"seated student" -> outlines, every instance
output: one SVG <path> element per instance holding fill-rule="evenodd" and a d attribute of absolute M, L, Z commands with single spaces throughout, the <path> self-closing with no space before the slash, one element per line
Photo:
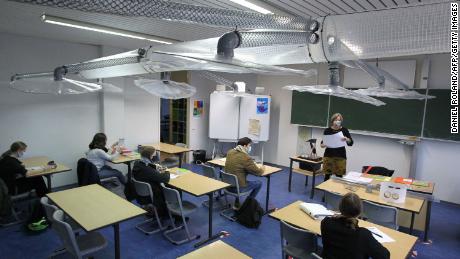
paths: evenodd
<path fill-rule="evenodd" d="M 323 250 L 322 257 L 326 259 L 348 259 L 346 258 L 355 259 L 369 258 L 378 259 L 385 259 L 390 258 L 390 254 L 388 250 L 379 243 L 368 229 L 359 227 L 357 217 L 361 214 L 362 208 L 362 203 L 358 195 L 351 193 L 347 193 L 340 202 L 339 209 L 342 215 L 327 217 L 321 221 L 321 230 L 323 245 Z"/>
<path fill-rule="evenodd" d="M 156 165 L 154 163 L 158 160 L 157 157 L 155 148 L 148 146 L 144 146 L 140 152 L 141 156 L 141 160 L 135 162 L 132 171 L 134 179 L 138 181 L 145 182 L 149 183 L 151 187 L 154 198 L 153 203 L 157 209 L 159 215 L 162 219 L 168 215 L 164 196 L 160 183 L 168 183 L 170 179 L 170 174 L 167 172 L 161 173 L 156 169 Z M 143 198 L 137 198 L 140 203 L 151 202 L 146 200 L 139 200 Z"/>
<path fill-rule="evenodd" d="M 93 138 L 92 142 L 88 145 L 90 150 L 86 152 L 86 157 L 88 161 L 95 165 L 98 171 L 99 175 L 101 179 L 112 177 L 117 177 L 122 184 L 126 184 L 127 180 L 125 176 L 119 171 L 110 167 L 105 163 L 115 160 L 119 156 L 119 152 L 117 148 L 118 143 L 117 142 L 112 145 L 110 151 L 106 148 L 107 136 L 103 133 L 97 133 Z"/>
<path fill-rule="evenodd" d="M 35 189 L 38 196 L 41 197 L 45 195 L 48 191 L 45 183 L 42 177 L 36 177 L 26 178 L 27 170 L 19 159 L 23 156 L 27 148 L 26 144 L 20 141 L 17 141 L 12 144 L 9 150 L 4 153 L 0 158 L 0 176 L 5 183 L 8 188 L 9 195 L 13 195 L 23 193 Z"/>
<path fill-rule="evenodd" d="M 253 181 L 248 181 L 246 180 L 248 172 L 249 173 L 257 175 L 262 175 L 264 171 L 265 167 L 263 166 L 258 166 L 249 155 L 251 151 L 251 145 L 252 141 L 250 138 L 244 137 L 239 140 L 236 147 L 232 149 L 227 152 L 225 167 L 225 172 L 231 174 L 237 175 L 240 191 L 241 192 L 246 192 L 252 190 L 249 197 L 255 198 L 257 194 L 261 188 L 262 184 L 259 180 Z"/>

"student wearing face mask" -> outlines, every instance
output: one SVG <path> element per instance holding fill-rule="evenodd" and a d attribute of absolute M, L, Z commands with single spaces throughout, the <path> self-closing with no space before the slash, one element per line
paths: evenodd
<path fill-rule="evenodd" d="M 18 141 L 11 145 L 9 150 L 2 154 L 0 158 L 0 176 L 7 186 L 10 195 L 13 195 L 23 193 L 35 189 L 36 193 L 39 197 L 43 197 L 48 191 L 45 183 L 42 177 L 33 177 L 27 178 L 26 176 L 27 170 L 19 159 L 22 158 L 27 148 L 27 146 L 24 142 Z"/>
<path fill-rule="evenodd" d="M 265 167 L 263 166 L 258 166 L 249 155 L 251 149 L 252 139 L 245 137 L 239 140 L 236 147 L 228 152 L 226 157 L 225 170 L 226 173 L 237 175 L 240 191 L 241 192 L 246 192 L 252 190 L 249 196 L 255 198 L 258 192 L 260 191 L 262 184 L 259 180 L 251 181 L 247 181 L 247 177 L 248 173 L 256 175 L 262 175 L 264 171 Z"/>
<path fill-rule="evenodd" d="M 167 217 L 167 210 L 165 200 L 160 183 L 168 183 L 170 179 L 170 174 L 167 172 L 161 173 L 157 170 L 157 166 L 155 164 L 158 160 L 157 152 L 154 147 L 147 146 L 143 146 L 140 151 L 141 156 L 141 160 L 135 162 L 132 171 L 134 179 L 138 181 L 149 183 L 152 189 L 154 199 L 153 203 L 157 209 L 159 216 L 163 218 Z M 144 197 L 138 197 L 139 204 L 144 204 L 152 202 Z"/>
<path fill-rule="evenodd" d="M 346 151 L 345 147 L 332 148 L 328 147 L 321 142 L 321 147 L 326 148 L 324 153 L 323 160 L 323 171 L 325 174 L 324 180 L 326 181 L 330 178 L 331 174 L 335 174 L 336 176 L 341 177 L 346 174 Z M 344 136 L 342 139 L 342 141 L 346 142 L 347 146 L 353 146 L 353 140 L 347 128 L 342 126 L 343 120 L 343 116 L 339 113 L 331 115 L 330 126 L 324 130 L 324 135 L 332 135 L 337 133 L 342 132 Z"/>

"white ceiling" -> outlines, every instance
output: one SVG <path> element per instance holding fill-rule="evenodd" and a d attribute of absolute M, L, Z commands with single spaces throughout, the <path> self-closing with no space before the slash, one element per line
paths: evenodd
<path fill-rule="evenodd" d="M 88 13 L 78 11 L 24 4 L 0 0 L 0 32 L 55 39 L 81 43 L 112 46 L 132 49 L 153 44 L 149 42 L 125 38 L 54 25 L 41 22 L 40 15 L 44 13 L 51 15 L 137 32 L 184 41 L 201 39 L 219 36 L 230 29 L 191 24 L 187 24 L 140 17 L 132 18 L 102 14 Z M 437 2 L 444 2 L 448 0 L 268 0 L 264 1 L 258 0 L 251 1 L 271 10 L 278 14 L 287 15 L 296 15 L 306 17 L 315 17 L 333 14 L 342 14 L 376 10 Z M 183 2 L 215 7 L 242 10 L 249 10 L 243 7 L 226 0 L 184 0 Z"/>

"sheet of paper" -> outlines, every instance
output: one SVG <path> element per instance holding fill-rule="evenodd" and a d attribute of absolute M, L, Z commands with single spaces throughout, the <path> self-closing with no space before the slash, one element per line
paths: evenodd
<path fill-rule="evenodd" d="M 248 135 L 249 134 L 254 135 L 259 137 L 261 129 L 260 121 L 256 119 L 249 119 Z"/>
<path fill-rule="evenodd" d="M 43 167 L 41 166 L 36 166 L 34 167 L 27 167 L 26 170 L 31 171 L 43 170 Z"/>
<path fill-rule="evenodd" d="M 396 241 L 389 236 L 383 232 L 379 229 L 375 227 L 367 227 L 367 229 L 371 232 L 373 236 L 379 243 L 394 242 Z"/>
<path fill-rule="evenodd" d="M 179 175 L 174 174 L 170 174 L 170 179 L 174 179 L 179 177 Z"/>
<path fill-rule="evenodd" d="M 343 178 L 350 181 L 360 183 L 370 183 L 374 180 L 372 178 L 362 177 L 362 173 L 354 172 L 348 172 Z"/>
<path fill-rule="evenodd" d="M 337 133 L 330 135 L 323 135 L 323 144 L 330 148 L 335 148 L 344 147 L 346 143 L 346 141 L 344 141 L 341 139 L 345 137 L 341 131 Z"/>

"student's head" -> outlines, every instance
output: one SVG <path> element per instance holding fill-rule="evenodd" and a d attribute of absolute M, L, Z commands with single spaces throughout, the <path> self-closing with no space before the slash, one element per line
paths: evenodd
<path fill-rule="evenodd" d="M 342 216 L 343 217 L 347 220 L 348 226 L 353 229 L 357 228 L 357 223 L 358 223 L 356 218 L 361 214 L 362 210 L 362 202 L 359 196 L 354 193 L 347 193 L 341 200 L 339 206 L 339 210 Z"/>
<path fill-rule="evenodd" d="M 27 148 L 27 146 L 24 142 L 20 141 L 15 141 L 17 142 L 12 143 L 9 150 L 7 151 L 1 156 L 2 158 L 6 156 L 14 156 L 19 158 L 22 157 Z"/>
<path fill-rule="evenodd" d="M 156 149 L 154 147 L 148 146 L 143 146 L 140 151 L 141 157 L 151 160 L 153 159 L 156 154 Z"/>
<path fill-rule="evenodd" d="M 330 125 L 333 126 L 339 127 L 342 126 L 343 118 L 343 117 L 340 113 L 336 113 L 332 115 L 330 121 Z"/>
<path fill-rule="evenodd" d="M 96 134 L 95 134 L 92 141 L 89 145 L 89 148 L 92 149 L 98 149 L 96 148 L 102 149 L 106 149 L 107 138 L 105 134 L 103 133 L 98 133 Z"/>
<path fill-rule="evenodd" d="M 244 147 L 246 149 L 247 153 L 250 153 L 251 151 L 251 147 L 252 141 L 251 139 L 247 137 L 242 137 L 244 138 L 239 139 L 237 145 L 240 146 Z"/>

